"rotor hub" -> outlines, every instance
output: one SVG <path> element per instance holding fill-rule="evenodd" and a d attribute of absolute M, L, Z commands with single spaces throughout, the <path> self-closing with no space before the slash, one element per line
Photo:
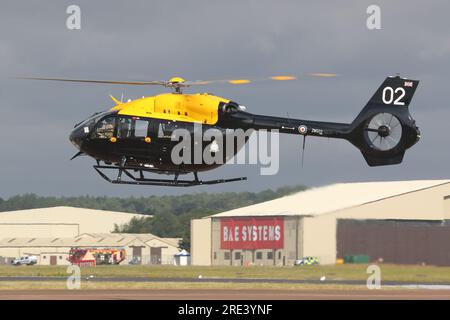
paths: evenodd
<path fill-rule="evenodd" d="M 186 81 L 186 80 L 180 77 L 172 77 L 168 82 L 173 84 L 180 83 L 185 83 Z"/>
<path fill-rule="evenodd" d="M 378 128 L 378 133 L 380 136 L 384 138 L 390 135 L 390 129 L 387 125 L 383 125 Z"/>

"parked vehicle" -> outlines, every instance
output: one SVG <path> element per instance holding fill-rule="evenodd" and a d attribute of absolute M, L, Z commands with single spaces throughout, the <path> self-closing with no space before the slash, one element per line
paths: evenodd
<path fill-rule="evenodd" d="M 294 264 L 295 266 L 312 265 L 319 264 L 319 260 L 317 257 L 307 256 L 300 259 L 297 259 Z"/>
<path fill-rule="evenodd" d="M 141 260 L 140 257 L 134 256 L 128 263 L 131 265 L 139 265 L 141 264 Z"/>
<path fill-rule="evenodd" d="M 24 265 L 29 265 L 29 266 L 33 265 L 37 263 L 37 257 L 35 256 L 25 256 L 12 260 L 11 264 L 17 266 Z"/>
<path fill-rule="evenodd" d="M 105 248 L 98 249 L 94 248 L 71 248 L 69 255 L 68 261 L 74 265 L 85 266 L 108 265 L 116 265 L 121 263 L 125 258 L 125 249 Z"/>

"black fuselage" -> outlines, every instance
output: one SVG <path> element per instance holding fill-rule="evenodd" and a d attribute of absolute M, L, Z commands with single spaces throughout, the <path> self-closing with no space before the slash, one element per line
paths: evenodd
<path fill-rule="evenodd" d="M 120 115 L 117 111 L 109 111 L 97 114 L 76 126 L 70 136 L 71 142 L 83 153 L 107 164 L 149 167 L 160 173 L 184 173 L 206 171 L 216 168 L 230 160 L 245 144 L 253 130 L 275 130 L 282 133 L 344 139 L 348 140 L 358 148 L 370 166 L 395 164 L 401 162 L 405 151 L 418 141 L 420 133 L 409 113 L 407 107 L 395 108 L 381 104 L 373 98 L 351 124 L 303 120 L 251 114 L 242 110 L 238 104 L 231 102 L 225 104 L 221 102 L 218 106 L 218 121 L 213 125 L 138 116 Z M 389 148 L 378 147 L 367 132 L 374 132 L 380 140 L 390 137 L 389 121 L 396 118 L 401 128 L 401 137 Z M 386 115 L 390 119 L 386 125 L 378 125 L 372 129 L 371 119 L 376 122 L 376 115 Z M 208 153 L 222 159 L 212 163 L 197 157 L 199 150 L 201 155 Z M 176 149 L 177 154 L 189 155 L 190 161 L 174 162 L 173 153 Z M 373 97 L 379 96 L 378 92 L 388 83 L 402 81 L 397 78 L 388 78 Z M 178 143 L 187 136 L 190 142 L 180 151 Z M 215 138 L 203 139 L 205 132 L 215 129 Z M 184 136 L 176 138 L 178 129 L 184 129 Z M 218 140 L 218 146 L 212 147 L 212 140 Z M 245 132 L 237 137 L 239 130 Z"/>

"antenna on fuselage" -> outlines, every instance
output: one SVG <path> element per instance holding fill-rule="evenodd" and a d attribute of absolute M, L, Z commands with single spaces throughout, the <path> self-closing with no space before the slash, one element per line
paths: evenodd
<path fill-rule="evenodd" d="M 305 152 L 306 138 L 306 134 L 304 135 L 303 136 L 302 150 L 301 163 L 302 169 L 304 165 L 304 156 Z"/>

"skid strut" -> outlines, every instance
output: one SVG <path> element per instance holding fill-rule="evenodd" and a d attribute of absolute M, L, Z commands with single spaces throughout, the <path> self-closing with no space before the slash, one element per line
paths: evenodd
<path fill-rule="evenodd" d="M 141 185 L 169 186 L 178 187 L 184 187 L 202 185 L 208 185 L 247 180 L 247 178 L 243 177 L 227 179 L 206 180 L 206 181 L 199 180 L 197 172 L 193 172 L 194 176 L 194 180 L 180 180 L 179 177 L 180 172 L 173 172 L 174 176 L 174 180 L 168 179 L 155 179 L 145 178 L 144 172 L 151 173 L 161 173 L 170 174 L 172 172 L 139 166 L 124 166 L 102 165 L 97 164 L 93 166 L 102 178 L 111 183 L 116 184 Z M 103 170 L 108 170 L 117 171 L 117 179 L 112 179 L 103 172 Z M 130 180 L 123 180 L 122 177 L 124 173 Z"/>

